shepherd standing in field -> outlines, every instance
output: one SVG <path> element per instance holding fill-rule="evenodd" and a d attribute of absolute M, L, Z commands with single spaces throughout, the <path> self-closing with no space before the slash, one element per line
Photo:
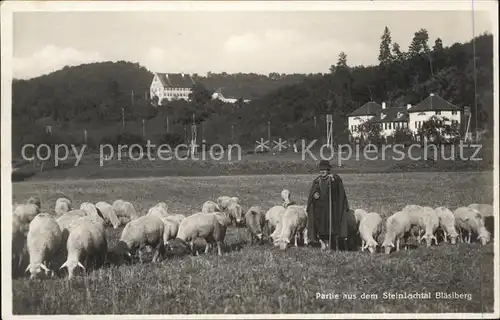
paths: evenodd
<path fill-rule="evenodd" d="M 336 174 L 331 173 L 331 166 L 328 160 L 321 160 L 319 164 L 320 176 L 314 179 L 309 194 L 307 205 L 308 222 L 307 227 L 309 241 L 313 243 L 319 241 L 323 250 L 328 245 L 335 246 L 337 251 L 339 248 L 339 240 L 342 240 L 343 247 L 347 249 L 348 228 L 352 226 L 351 218 L 348 213 L 349 209 L 348 201 L 343 184 L 342 179 Z"/>

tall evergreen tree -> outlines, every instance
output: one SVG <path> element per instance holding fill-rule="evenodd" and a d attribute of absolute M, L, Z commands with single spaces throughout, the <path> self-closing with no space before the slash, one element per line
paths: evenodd
<path fill-rule="evenodd" d="M 435 43 L 433 47 L 433 51 L 442 51 L 443 49 L 443 44 L 441 39 L 439 38 L 438 37 L 435 41 Z"/>
<path fill-rule="evenodd" d="M 397 42 L 395 42 L 392 47 L 393 56 L 392 54 L 393 61 L 397 62 L 401 62 L 404 61 L 405 57 L 404 53 L 401 51 L 400 46 Z"/>
<path fill-rule="evenodd" d="M 428 33 L 426 29 L 421 29 L 414 33 L 414 35 L 413 39 L 410 45 L 408 53 L 409 53 L 410 57 L 413 57 L 421 53 L 427 53 L 431 50 L 429 50 L 428 41 L 429 38 Z"/>
<path fill-rule="evenodd" d="M 384 32 L 381 38 L 380 48 L 379 52 L 379 56 L 378 58 L 381 66 L 382 65 L 386 65 L 390 64 L 392 60 L 391 47 L 391 35 L 389 30 L 387 26 L 386 26 L 384 30 Z"/>

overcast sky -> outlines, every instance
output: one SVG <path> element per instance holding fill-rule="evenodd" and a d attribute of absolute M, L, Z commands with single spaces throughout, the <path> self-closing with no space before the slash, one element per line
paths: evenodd
<path fill-rule="evenodd" d="M 213 72 L 298 73 L 328 72 L 330 65 L 336 62 L 339 52 L 344 51 L 347 55 L 349 65 L 365 65 L 377 63 L 381 35 L 385 26 L 389 26 L 393 42 L 398 42 L 402 49 L 406 51 L 415 31 L 421 28 L 428 29 L 431 47 L 438 36 L 442 39 L 445 46 L 458 42 L 469 41 L 472 37 L 472 12 L 440 11 L 318 12 L 244 12 L 26 12 L 14 14 L 13 47 L 13 75 L 17 78 L 30 78 L 54 71 L 68 65 L 75 65 L 95 61 L 123 60 L 137 62 L 152 71 L 163 72 L 179 72 L 204 74 L 209 71 Z M 486 31 L 493 32 L 489 13 L 475 12 L 475 35 Z"/>

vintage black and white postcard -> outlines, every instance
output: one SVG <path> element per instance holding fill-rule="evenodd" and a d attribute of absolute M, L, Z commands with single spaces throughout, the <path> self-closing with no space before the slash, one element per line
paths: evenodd
<path fill-rule="evenodd" d="M 1 7 L 2 276 L 2 318 L 74 316 L 147 319 L 424 318 L 499 318 L 498 9 L 497 1 L 374 1 L 3 1 Z"/>

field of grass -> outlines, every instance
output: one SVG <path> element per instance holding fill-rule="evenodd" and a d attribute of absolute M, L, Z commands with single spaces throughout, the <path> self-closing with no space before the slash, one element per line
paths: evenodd
<path fill-rule="evenodd" d="M 292 174 L 309 174 L 316 173 L 319 159 L 323 156 L 329 159 L 337 172 L 344 173 L 434 172 L 457 171 L 468 172 L 493 170 L 493 147 L 483 147 L 475 154 L 476 148 L 464 148 L 461 158 L 459 146 L 446 146 L 439 150 L 429 146 L 427 151 L 417 148 L 393 150 L 389 149 L 382 151 L 381 147 L 377 152 L 363 153 L 363 147 L 352 149 L 350 156 L 347 148 L 341 153 L 336 152 L 332 155 L 326 150 L 323 154 L 317 149 L 302 153 L 285 152 L 281 153 L 246 153 L 243 149 L 238 157 L 238 150 L 234 148 L 232 154 L 223 153 L 219 159 L 211 159 L 209 151 L 202 155 L 198 155 L 193 159 L 160 159 L 156 153 L 152 152 L 149 160 L 146 154 L 141 158 L 137 155 L 133 155 L 137 160 L 131 159 L 126 156 L 119 158 L 116 151 L 110 160 L 101 160 L 99 153 L 84 152 L 83 159 L 75 166 L 77 162 L 75 156 L 60 162 L 59 166 L 55 167 L 53 158 L 48 160 L 44 165 L 43 170 L 26 162 L 13 175 L 13 181 L 32 180 L 126 178 L 180 176 L 212 176 L 235 175 Z M 404 151 L 405 159 L 399 152 Z M 183 153 L 179 157 L 186 157 Z"/>
<path fill-rule="evenodd" d="M 338 252 L 324 253 L 315 248 L 293 247 L 282 252 L 268 244 L 251 246 L 245 230 L 231 227 L 226 238 L 227 247 L 222 258 L 213 254 L 168 258 L 156 264 L 150 263 L 105 267 L 69 281 L 62 279 L 29 280 L 25 277 L 13 280 L 13 314 L 183 314 L 206 313 L 320 313 L 493 312 L 494 295 L 493 274 L 493 244 L 482 247 L 478 244 L 439 245 L 429 248 L 421 247 L 388 255 L 381 253 L 371 255 L 366 252 Z M 13 201 L 22 202 L 31 196 L 41 195 L 44 211 L 53 208 L 57 198 L 63 195 L 69 197 L 77 205 L 84 201 L 113 201 L 121 197 L 133 202 L 137 209 L 143 213 L 159 201 L 167 201 L 170 211 L 188 215 L 199 210 L 204 201 L 222 195 L 239 196 L 245 211 L 249 206 L 260 204 L 266 209 L 280 202 L 280 190 L 288 187 L 297 203 L 304 203 L 313 175 L 256 175 L 251 176 L 203 177 L 176 177 L 136 179 L 22 182 L 13 184 Z M 493 172 L 448 173 L 341 174 L 351 207 L 376 211 L 386 216 L 410 203 L 433 206 L 444 205 L 452 209 L 475 202 L 493 203 Z M 383 292 L 398 293 L 429 292 L 432 296 L 437 292 L 470 294 L 470 299 L 456 299 L 440 300 L 433 296 L 429 299 L 384 299 Z M 115 244 L 122 230 L 109 229 L 108 236 L 111 249 Z M 340 293 L 339 300 L 316 299 L 317 293 Z M 361 294 L 378 294 L 377 299 L 363 300 Z"/>

